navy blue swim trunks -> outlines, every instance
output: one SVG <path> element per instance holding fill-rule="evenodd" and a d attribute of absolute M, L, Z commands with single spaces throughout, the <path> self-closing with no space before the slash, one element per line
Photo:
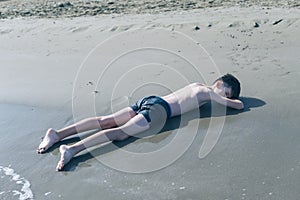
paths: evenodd
<path fill-rule="evenodd" d="M 143 115 L 149 123 L 151 122 L 151 118 L 154 117 L 161 117 L 165 116 L 166 119 L 171 117 L 171 111 L 170 106 L 165 100 L 160 97 L 156 96 L 149 96 L 141 99 L 131 106 L 132 109 L 138 114 L 143 114 Z"/>

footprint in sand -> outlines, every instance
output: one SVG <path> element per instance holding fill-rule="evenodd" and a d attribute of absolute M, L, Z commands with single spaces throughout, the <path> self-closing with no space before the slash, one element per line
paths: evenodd
<path fill-rule="evenodd" d="M 110 31 L 113 32 L 117 30 L 118 28 L 118 26 L 116 26 L 112 28 L 111 27 Z"/>
<path fill-rule="evenodd" d="M 71 32 L 74 33 L 76 33 L 84 31 L 88 29 L 89 29 L 90 26 L 86 26 L 82 27 L 76 27 L 72 28 Z"/>
<path fill-rule="evenodd" d="M 13 31 L 13 29 L 3 29 L 1 30 L 0 31 L 0 35 L 8 34 L 9 33 Z"/>
<path fill-rule="evenodd" d="M 129 30 L 135 26 L 133 25 L 126 25 L 128 26 L 124 26 L 120 27 L 121 32 L 122 31 L 126 31 Z"/>

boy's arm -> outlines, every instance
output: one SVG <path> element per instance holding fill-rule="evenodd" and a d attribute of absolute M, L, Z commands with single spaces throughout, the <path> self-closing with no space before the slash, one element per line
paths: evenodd
<path fill-rule="evenodd" d="M 236 109 L 243 109 L 244 107 L 244 106 L 243 102 L 237 99 L 230 99 L 219 95 L 212 91 L 210 94 L 211 95 L 211 99 L 216 102 L 225 106 L 230 107 Z"/>

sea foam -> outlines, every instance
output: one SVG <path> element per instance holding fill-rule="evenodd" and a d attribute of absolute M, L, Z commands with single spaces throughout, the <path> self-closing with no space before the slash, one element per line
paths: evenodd
<path fill-rule="evenodd" d="M 21 191 L 17 190 L 14 190 L 12 191 L 14 196 L 17 195 L 19 195 L 19 200 L 33 200 L 33 194 L 30 188 L 30 182 L 20 175 L 16 173 L 15 172 L 13 168 L 0 166 L 0 174 L 2 178 L 3 174 L 7 176 L 14 182 L 18 185 L 22 185 Z M 11 191 L 0 191 L 0 195 L 1 195 Z"/>

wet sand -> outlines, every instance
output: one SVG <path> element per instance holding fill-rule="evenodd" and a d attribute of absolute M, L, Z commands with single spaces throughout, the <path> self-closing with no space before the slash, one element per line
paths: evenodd
<path fill-rule="evenodd" d="M 0 119 L 1 128 L 0 155 L 0 199 L 196 199 L 295 199 L 299 197 L 298 186 L 300 182 L 299 135 L 299 88 L 299 23 L 300 11 L 295 8 L 243 8 L 233 7 L 167 12 L 155 14 L 124 14 L 69 18 L 26 18 L 4 19 L 0 20 L 0 58 L 1 62 Z M 165 94 L 171 89 L 179 87 L 187 82 L 200 81 L 210 83 L 220 74 L 228 73 L 236 75 L 242 83 L 242 99 L 245 103 L 245 111 L 228 110 L 220 137 L 213 149 L 205 158 L 199 160 L 199 150 L 212 120 L 223 118 L 222 114 L 210 113 L 210 105 L 202 107 L 200 117 L 198 111 L 190 112 L 181 119 L 171 119 L 163 131 L 155 136 L 125 141 L 92 149 L 88 152 L 83 152 L 73 159 L 63 172 L 55 173 L 55 167 L 59 159 L 58 145 L 63 144 L 70 144 L 92 133 L 91 132 L 72 137 L 56 145 L 45 154 L 39 156 L 35 150 L 49 126 L 58 129 L 87 116 L 105 114 L 131 103 L 141 96 L 148 93 Z M 143 153 L 162 148 L 174 140 L 177 128 L 195 136 L 187 150 L 174 162 L 162 169 L 153 172 L 137 174 L 121 172 L 105 165 L 99 161 L 108 161 L 117 157 L 120 148 L 132 152 Z M 113 63 L 105 71 L 106 64 L 122 51 L 142 45 L 141 41 L 145 41 L 144 47 L 161 45 L 175 54 L 170 55 L 163 51 L 133 51 Z M 194 51 L 200 44 L 209 56 L 205 56 L 205 51 Z M 196 68 L 184 61 L 183 57 L 195 63 Z M 153 58 L 158 58 L 162 66 L 153 64 Z M 147 85 L 150 79 L 161 84 Z M 23 196 L 19 193 L 30 194 L 29 189 L 34 196 Z M 143 66 L 134 70 L 127 66 Z M 91 52 L 102 41 L 102 46 Z M 195 69 L 201 72 L 201 76 L 196 75 Z M 188 79 L 179 79 L 181 74 Z M 165 36 L 170 36 L 165 40 L 161 40 Z M 142 75 L 140 69 L 147 73 Z M 145 61 L 148 65 L 141 65 Z M 165 69 L 164 64 L 170 67 Z"/>

